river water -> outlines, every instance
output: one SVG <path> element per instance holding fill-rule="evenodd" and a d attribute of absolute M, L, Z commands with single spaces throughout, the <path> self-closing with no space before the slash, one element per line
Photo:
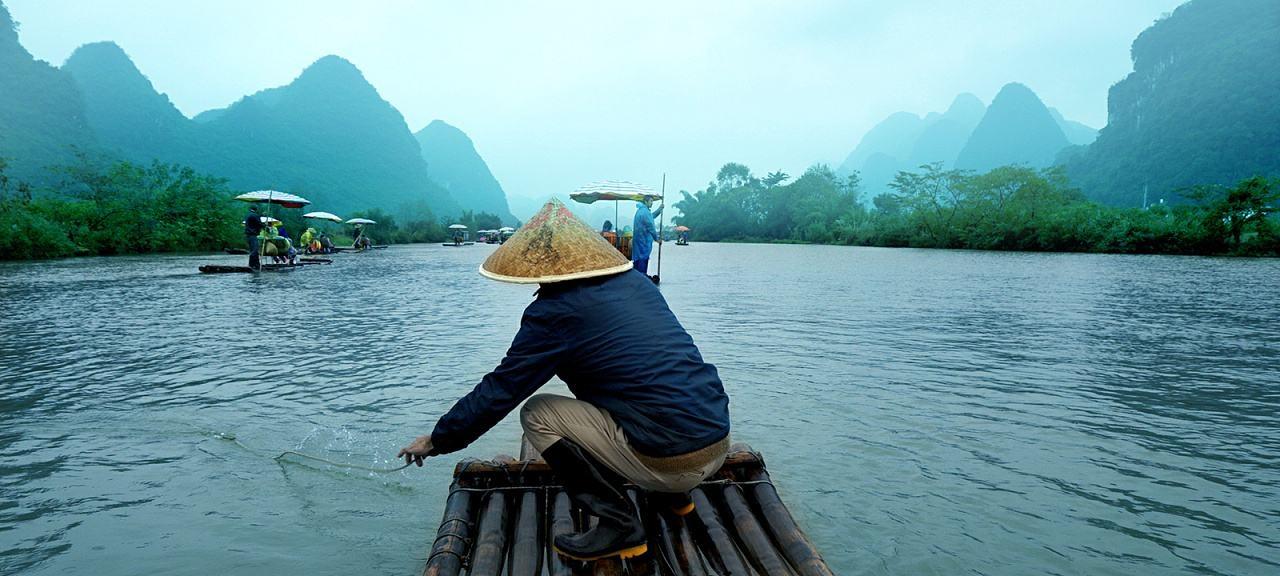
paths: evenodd
<path fill-rule="evenodd" d="M 717 364 L 731 398 L 735 438 L 763 452 L 784 499 L 838 574 L 1277 574 L 1280 567 L 1280 261 L 1175 257 L 1022 254 L 829 247 L 696 244 L 666 248 L 662 291 L 709 361 Z M 203 276 L 194 271 L 203 262 L 237 263 L 243 256 L 119 257 L 0 265 L 0 574 L 417 574 L 438 524 L 453 462 L 517 451 L 520 427 L 512 416 L 469 449 L 390 475 L 272 460 L 272 453 L 294 448 L 365 466 L 393 466 L 395 450 L 422 432 L 502 356 L 534 289 L 484 280 L 475 269 L 493 247 L 417 246 L 335 256 L 336 264 L 285 274 Z"/>

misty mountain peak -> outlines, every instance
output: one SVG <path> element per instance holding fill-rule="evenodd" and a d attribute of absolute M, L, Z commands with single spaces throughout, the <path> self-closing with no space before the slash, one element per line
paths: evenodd
<path fill-rule="evenodd" d="M 140 73 L 127 53 L 117 44 L 111 41 L 100 41 L 81 45 L 76 48 L 64 64 L 64 68 L 69 65 L 83 65 L 110 66 L 120 69 L 127 69 L 132 73 Z"/>
<path fill-rule="evenodd" d="M 157 115 L 163 117 L 182 116 L 165 95 L 159 93 L 122 48 L 114 42 L 96 42 L 79 46 L 64 63 L 62 69 L 73 77 L 83 94 L 90 109 L 90 118 L 96 116 L 100 119 L 121 113 L 120 107 L 143 107 L 136 112 L 143 115 Z M 103 105 L 105 110 L 93 110 Z"/>
<path fill-rule="evenodd" d="M 353 63 L 337 55 L 328 55 L 319 59 L 304 69 L 294 83 L 308 83 L 313 82 L 335 84 L 354 84 L 369 85 L 362 73 Z"/>
<path fill-rule="evenodd" d="M 444 140 L 449 140 L 460 143 L 464 143 L 468 146 L 473 146 L 472 142 L 468 135 L 460 129 L 442 120 L 436 119 L 431 122 L 417 134 L 419 139 L 428 138 Z"/>
<path fill-rule="evenodd" d="M 1017 82 L 1010 82 L 1001 88 L 992 103 L 992 109 L 997 106 L 1010 107 L 1044 107 L 1044 105 L 1034 91 L 1024 84 Z"/>
<path fill-rule="evenodd" d="M 511 214 L 505 193 L 485 162 L 476 150 L 472 141 L 464 131 L 441 120 L 435 120 L 415 134 L 423 159 L 427 164 L 429 177 L 443 186 L 458 201 L 471 209 L 498 215 L 505 223 L 514 224 L 516 218 Z"/>
<path fill-rule="evenodd" d="M 967 92 L 958 94 L 944 114 L 944 117 L 952 119 L 957 121 L 976 124 L 979 121 L 986 110 L 986 105 L 975 95 Z"/>
<path fill-rule="evenodd" d="M 984 171 L 1005 165 L 1020 164 L 1036 167 L 1045 167 L 1051 165 L 1057 153 L 1069 144 L 1067 137 L 1046 106 L 1029 87 L 1017 82 L 1006 84 L 997 95 L 957 157 L 956 168 Z"/>

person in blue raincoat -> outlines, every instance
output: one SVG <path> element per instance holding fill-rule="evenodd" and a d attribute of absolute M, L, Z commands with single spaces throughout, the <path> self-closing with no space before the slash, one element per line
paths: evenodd
<path fill-rule="evenodd" d="M 633 234 L 631 255 L 634 269 L 646 274 L 649 260 L 652 253 L 652 245 L 654 241 L 661 242 L 654 219 L 662 213 L 663 207 L 659 207 L 656 212 L 651 212 L 652 199 L 646 197 L 644 201 L 637 201 L 637 208 L 633 222 Z"/>

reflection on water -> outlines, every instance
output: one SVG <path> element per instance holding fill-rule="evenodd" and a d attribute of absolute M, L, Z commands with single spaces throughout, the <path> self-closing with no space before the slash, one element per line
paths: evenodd
<path fill-rule="evenodd" d="M 1280 564 L 1280 262 L 1205 258 L 1012 254 L 819 247 L 698 244 L 666 250 L 662 292 L 727 382 L 736 437 L 763 451 L 787 501 L 837 572 L 869 574 L 1154 574 L 1158 573 L 1273 574 Z M 516 452 L 519 428 L 512 417 L 465 452 L 391 475 L 272 461 L 268 454 L 295 448 L 360 465 L 391 466 L 397 448 L 421 432 L 500 358 L 534 289 L 485 281 L 474 270 L 492 246 L 457 248 L 426 246 L 338 256 L 336 264 L 287 274 L 200 276 L 197 264 L 234 257 L 184 256 L 73 260 L 0 266 L 0 574 L 94 571 L 104 574 L 418 573 L 439 519 L 452 463 L 463 457 Z"/>

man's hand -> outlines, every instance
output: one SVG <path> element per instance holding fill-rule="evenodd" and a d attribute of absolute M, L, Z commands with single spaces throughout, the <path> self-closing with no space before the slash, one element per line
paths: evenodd
<path fill-rule="evenodd" d="M 420 468 L 423 464 L 423 460 L 429 455 L 433 448 L 430 435 L 425 435 L 417 438 L 409 445 L 401 449 L 396 458 L 404 457 L 406 464 L 416 463 Z"/>

